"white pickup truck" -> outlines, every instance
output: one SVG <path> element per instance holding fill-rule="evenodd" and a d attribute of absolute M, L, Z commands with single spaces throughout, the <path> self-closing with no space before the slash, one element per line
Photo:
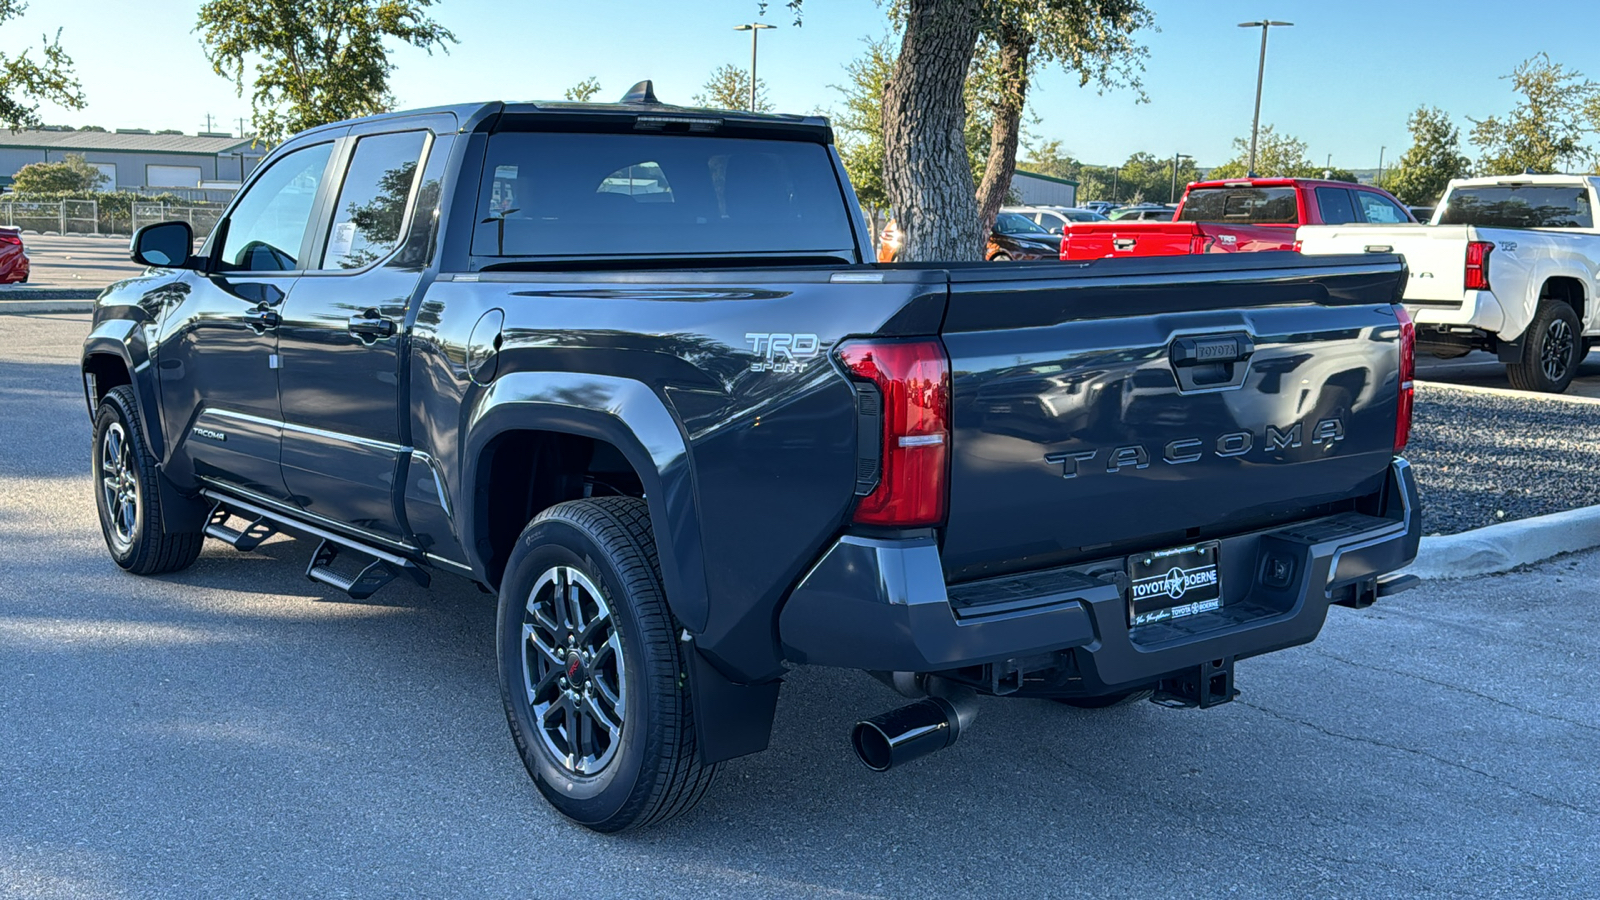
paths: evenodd
<path fill-rule="evenodd" d="M 1600 176 L 1522 175 L 1452 180 L 1429 225 L 1345 225 L 1303 226 L 1296 232 L 1300 251 L 1311 255 L 1365 252 L 1403 254 L 1411 271 L 1403 302 L 1416 324 L 1418 350 L 1448 359 L 1478 349 L 1496 353 L 1506 366 L 1511 384 L 1519 389 L 1558 393 L 1566 390 L 1594 337 L 1600 336 L 1600 305 L 1595 302 L 1600 264 L 1600 234 L 1594 220 Z"/>

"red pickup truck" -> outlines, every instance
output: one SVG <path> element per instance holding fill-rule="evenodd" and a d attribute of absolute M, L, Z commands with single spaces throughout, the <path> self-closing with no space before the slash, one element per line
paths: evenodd
<path fill-rule="evenodd" d="M 1392 195 L 1378 188 L 1345 182 L 1287 178 L 1257 178 L 1190 183 L 1172 221 L 1069 223 L 1064 232 L 1061 253 L 1062 260 L 1086 260 L 1110 257 L 1139 257 L 1294 249 L 1296 227 L 1309 224 L 1403 223 L 1416 221 Z"/>

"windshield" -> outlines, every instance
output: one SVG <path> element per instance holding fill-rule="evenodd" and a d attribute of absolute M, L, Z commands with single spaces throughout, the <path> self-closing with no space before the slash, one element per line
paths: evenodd
<path fill-rule="evenodd" d="M 1190 190 L 1186 197 L 1177 221 L 1247 224 L 1296 224 L 1300 220 L 1295 189 L 1291 187 L 1219 187 Z"/>
<path fill-rule="evenodd" d="M 1463 187 L 1449 193 L 1439 224 L 1515 228 L 1593 228 L 1593 217 L 1587 189 L 1583 184 L 1567 185 L 1500 185 Z"/>
<path fill-rule="evenodd" d="M 854 255 L 854 238 L 827 146 L 807 142 L 670 135 L 499 132 L 489 138 L 472 246 L 474 255 L 510 257 L 695 254 Z"/>
<path fill-rule="evenodd" d="M 995 228 L 996 232 L 1008 234 L 1049 234 L 1049 231 L 1021 214 L 1013 213 L 1000 213 L 996 219 Z"/>

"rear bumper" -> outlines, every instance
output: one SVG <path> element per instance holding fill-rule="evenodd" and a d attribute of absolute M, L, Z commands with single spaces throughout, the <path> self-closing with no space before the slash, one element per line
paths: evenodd
<path fill-rule="evenodd" d="M 838 540 L 795 589 L 781 612 L 779 629 L 787 660 L 798 663 L 884 671 L 935 672 L 1073 651 L 1071 693 L 1093 694 L 1146 685 L 1209 660 L 1248 657 L 1312 641 L 1320 631 L 1330 604 L 1369 596 L 1376 579 L 1412 562 L 1421 536 L 1416 482 L 1407 462 L 1398 458 L 1392 463 L 1382 516 L 1349 513 L 1223 539 L 1219 551 L 1225 602 L 1220 611 L 1129 629 L 1125 588 L 1114 579 L 1088 576 L 1084 570 L 1125 571 L 1122 559 L 951 586 L 945 585 L 936 541 L 931 537 L 897 540 L 847 536 Z"/>
<path fill-rule="evenodd" d="M 1422 325 L 1430 324 L 1468 326 L 1501 335 L 1508 339 L 1516 337 L 1525 328 L 1526 322 L 1510 322 L 1501 304 L 1491 291 L 1466 291 L 1461 301 L 1404 300 L 1403 304 L 1415 323 Z"/>

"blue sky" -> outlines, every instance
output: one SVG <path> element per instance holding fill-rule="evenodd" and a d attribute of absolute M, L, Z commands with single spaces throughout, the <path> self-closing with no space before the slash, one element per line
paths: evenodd
<path fill-rule="evenodd" d="M 1230 140 L 1249 129 L 1260 31 L 1236 28 L 1236 23 L 1264 17 L 1295 22 L 1294 28 L 1272 30 L 1261 121 L 1309 142 L 1312 158 L 1346 168 L 1375 168 L 1382 145 L 1391 161 L 1408 143 L 1405 118 L 1420 103 L 1440 106 L 1466 131 L 1471 118 L 1506 112 L 1515 100 L 1502 76 L 1537 51 L 1600 79 L 1595 37 L 1600 15 L 1592 0 L 1546 0 L 1532 12 L 1479 0 L 1148 0 L 1161 31 L 1147 35 L 1146 105 L 1125 89 L 1101 95 L 1056 69 L 1038 78 L 1032 98 L 1036 136 L 1059 139 L 1075 156 L 1096 163 L 1119 162 L 1134 151 L 1193 154 L 1204 167 L 1231 157 Z M 392 88 L 403 107 L 471 100 L 555 98 L 585 75 L 598 77 L 609 100 L 640 78 L 653 78 L 664 101 L 688 102 L 712 68 L 724 63 L 748 64 L 748 36 L 730 29 L 757 16 L 756 0 L 553 2 L 545 0 L 442 0 L 434 14 L 461 39 L 447 56 L 398 49 Z M 42 110 L 47 123 L 200 130 L 210 112 L 218 130 L 235 128 L 250 105 L 209 68 L 192 26 L 199 0 L 34 0 L 25 16 L 0 30 L 0 48 L 13 53 L 62 27 L 62 42 L 75 60 L 90 105 L 84 111 Z M 779 2 L 764 19 L 780 28 L 762 33 L 759 71 L 780 111 L 815 112 L 837 104 L 844 64 L 861 51 L 861 40 L 888 30 L 885 8 L 869 0 L 807 0 L 804 26 L 795 28 Z"/>

